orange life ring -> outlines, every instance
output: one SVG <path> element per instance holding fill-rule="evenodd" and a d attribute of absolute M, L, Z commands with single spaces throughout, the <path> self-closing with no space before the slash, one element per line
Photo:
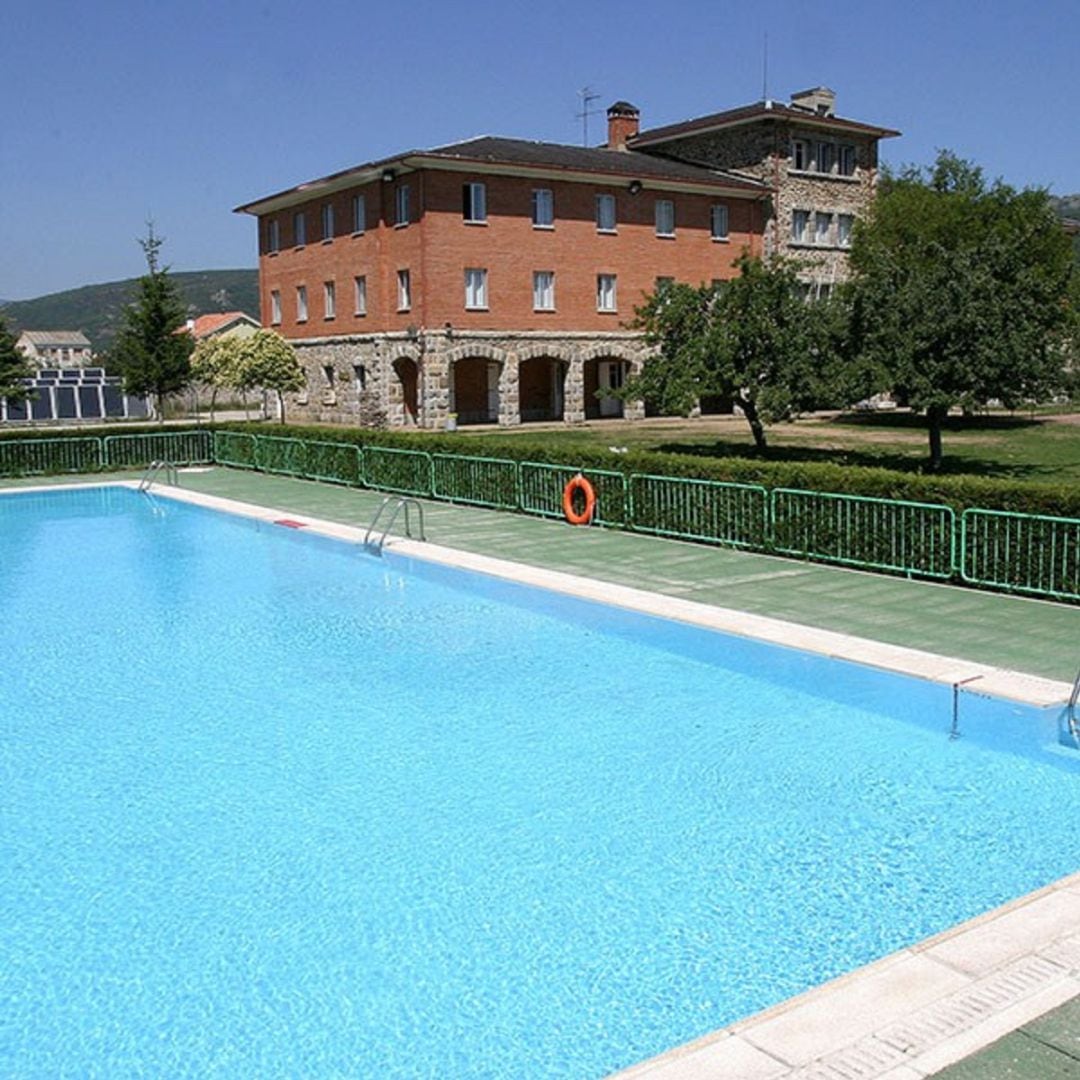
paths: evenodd
<path fill-rule="evenodd" d="M 586 525 L 591 522 L 596 504 L 596 494 L 594 488 L 586 478 L 580 473 L 567 482 L 563 492 L 562 504 L 566 520 L 572 525 Z M 584 497 L 585 503 L 583 511 L 579 512 L 574 509 L 573 500 L 575 493 L 580 491 Z"/>

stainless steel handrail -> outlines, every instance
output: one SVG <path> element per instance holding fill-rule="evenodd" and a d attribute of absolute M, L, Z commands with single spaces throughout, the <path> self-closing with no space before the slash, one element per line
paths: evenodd
<path fill-rule="evenodd" d="M 364 547 L 380 555 L 388 536 L 399 514 L 404 509 L 405 536 L 413 538 L 410 507 L 415 508 L 418 517 L 419 531 L 419 539 L 426 542 L 423 507 L 416 499 L 396 496 L 387 496 L 381 502 L 368 528 L 364 538 Z M 388 521 L 376 543 L 372 543 L 372 537 L 379 522 L 387 508 L 392 504 L 393 508 Z"/>
<path fill-rule="evenodd" d="M 138 485 L 138 490 L 147 494 L 154 483 L 159 477 L 164 470 L 166 482 L 179 487 L 178 472 L 177 467 L 173 462 L 164 459 L 153 461 L 145 471 Z"/>

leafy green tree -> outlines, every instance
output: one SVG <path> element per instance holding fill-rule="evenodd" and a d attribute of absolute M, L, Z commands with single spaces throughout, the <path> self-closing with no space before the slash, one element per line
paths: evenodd
<path fill-rule="evenodd" d="M 211 388 L 210 415 L 213 422 L 217 396 L 220 390 L 237 386 L 242 355 L 242 340 L 234 336 L 217 336 L 204 339 L 196 344 L 190 358 L 191 373 L 194 380 Z"/>
<path fill-rule="evenodd" d="M 637 309 L 633 327 L 643 331 L 646 340 L 657 352 L 623 388 L 622 396 L 649 399 L 663 412 L 687 414 L 704 395 L 729 396 L 744 414 L 759 450 L 767 448 L 765 425 L 814 405 L 822 391 L 822 364 L 829 337 L 831 305 L 806 303 L 795 265 L 778 259 L 768 263 L 744 253 L 737 262 L 741 275 L 717 287 L 664 284 Z"/>
<path fill-rule="evenodd" d="M 951 406 L 972 408 L 997 399 L 1011 408 L 1024 401 L 1043 399 L 1063 385 L 1070 328 L 1075 326 L 1075 310 L 1069 302 L 1073 270 L 1071 246 L 1043 190 L 1016 191 L 999 180 L 988 185 L 980 168 L 943 151 L 931 169 L 910 168 L 884 180 L 869 220 L 856 224 L 851 253 L 851 343 L 853 355 L 866 378 L 865 390 L 891 390 L 927 418 L 931 470 L 942 467 L 942 426 Z"/>
<path fill-rule="evenodd" d="M 147 261 L 148 273 L 139 279 L 137 298 L 123 309 L 121 327 L 110 355 L 110 361 L 123 374 L 125 389 L 128 393 L 153 396 L 156 400 L 159 419 L 163 419 L 163 398 L 185 388 L 192 378 L 189 359 L 194 345 L 189 333 L 177 333 L 185 324 L 186 310 L 178 291 L 168 274 L 168 268 L 159 265 L 159 252 L 164 240 L 156 236 L 151 222 L 146 237 L 139 241 Z"/>
<path fill-rule="evenodd" d="M 16 338 L 9 330 L 4 318 L 0 315 L 0 396 L 11 401 L 26 401 L 33 392 L 32 388 L 20 381 L 33 376 L 33 369 L 23 352 L 16 346 Z"/>
<path fill-rule="evenodd" d="M 298 391 L 304 387 L 306 378 L 293 346 L 280 335 L 270 330 L 261 329 L 251 336 L 240 340 L 239 349 L 239 361 L 236 367 L 233 385 L 242 390 L 258 387 L 276 392 L 278 397 L 280 422 L 284 424 L 286 419 L 284 393 Z"/>

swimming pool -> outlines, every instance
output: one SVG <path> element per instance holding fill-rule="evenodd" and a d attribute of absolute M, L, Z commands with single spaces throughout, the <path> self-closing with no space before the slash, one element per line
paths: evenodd
<path fill-rule="evenodd" d="M 953 739 L 951 690 L 425 565 L 369 558 L 346 546 L 115 489 L 0 498 L 0 574 L 7 616 L 0 625 L 1 726 L 0 1071 L 26 1074 L 600 1076 L 745 1015 L 1076 869 L 1079 844 L 1060 809 L 1078 796 L 1076 754 L 1058 745 L 1055 715 L 966 696 Z"/>

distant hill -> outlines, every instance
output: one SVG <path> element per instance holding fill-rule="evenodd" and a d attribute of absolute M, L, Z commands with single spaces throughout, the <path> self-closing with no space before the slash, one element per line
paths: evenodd
<path fill-rule="evenodd" d="M 89 338 L 96 352 L 107 349 L 115 336 L 123 307 L 133 299 L 139 279 L 129 280 L 86 286 L 33 299 L 3 303 L 0 308 L 11 328 L 18 332 L 22 330 L 80 330 Z M 222 311 L 240 310 L 259 318 L 258 271 L 253 269 L 211 271 L 171 272 L 170 276 L 179 288 L 192 317 Z"/>

